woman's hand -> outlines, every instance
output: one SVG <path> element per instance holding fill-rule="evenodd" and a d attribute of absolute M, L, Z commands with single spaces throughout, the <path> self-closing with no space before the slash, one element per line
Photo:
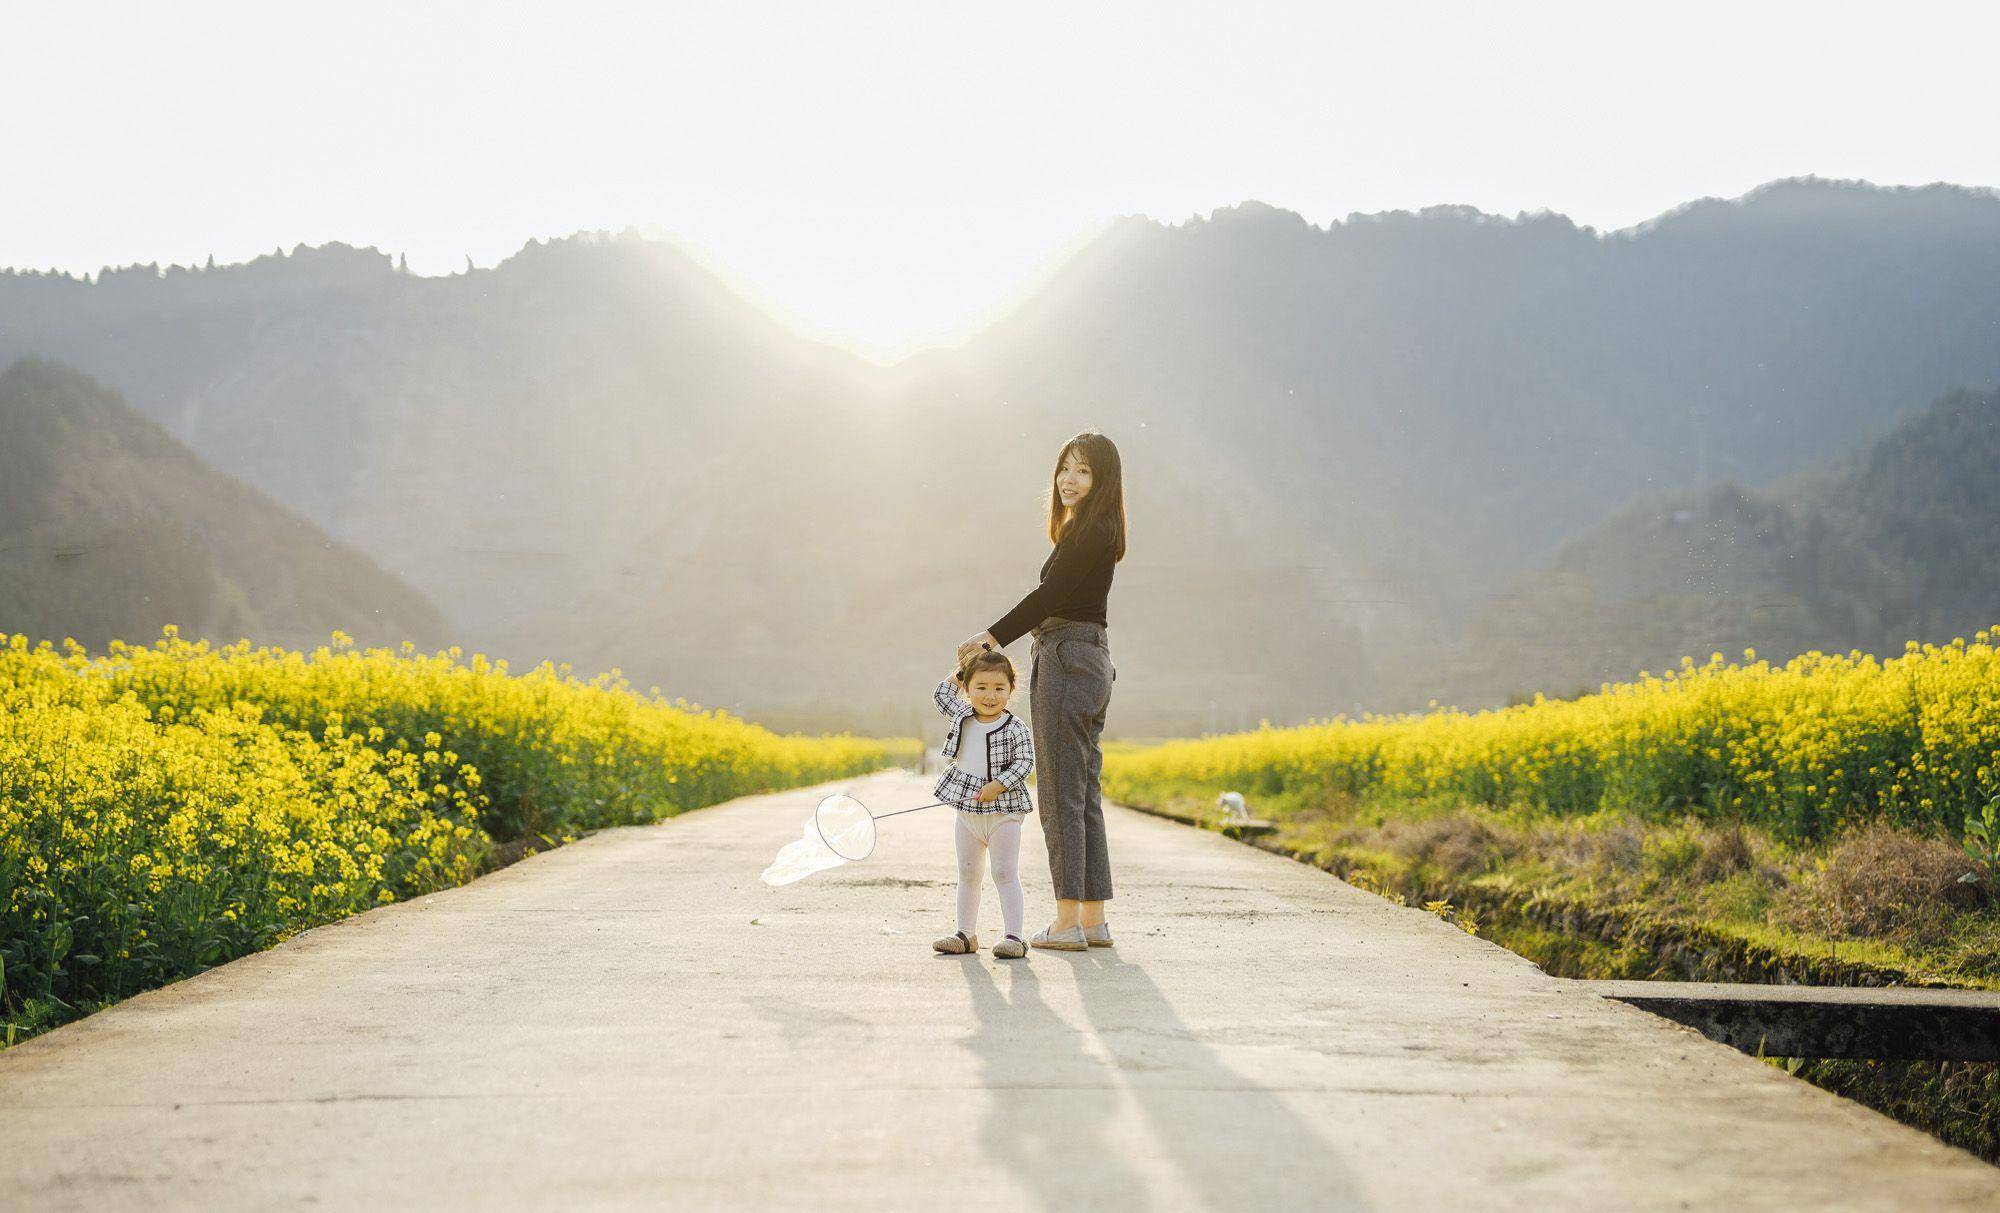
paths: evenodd
<path fill-rule="evenodd" d="M 981 788 L 977 795 L 979 802 L 983 804 L 993 803 L 1006 790 L 1004 785 L 997 781 L 990 781 Z"/>
<path fill-rule="evenodd" d="M 958 645 L 956 657 L 957 663 L 962 666 L 969 657 L 984 649 L 996 649 L 1000 647 L 997 641 L 990 632 L 983 631 Z"/>

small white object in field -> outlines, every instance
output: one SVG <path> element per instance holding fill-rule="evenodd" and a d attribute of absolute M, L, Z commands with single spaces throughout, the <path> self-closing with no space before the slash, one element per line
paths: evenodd
<path fill-rule="evenodd" d="M 1226 817 L 1233 820 L 1248 820 L 1249 814 L 1243 796 L 1236 791 L 1226 791 L 1218 797 L 1217 808 Z"/>

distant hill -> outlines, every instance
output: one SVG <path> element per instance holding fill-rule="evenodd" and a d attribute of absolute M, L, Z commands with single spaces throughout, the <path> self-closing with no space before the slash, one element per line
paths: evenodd
<path fill-rule="evenodd" d="M 637 684 L 801 727 L 919 728 L 941 659 L 1030 588 L 1045 551 L 1039 495 L 1062 439 L 1089 422 L 950 385 L 915 382 L 790 334 L 671 247 L 627 237 L 581 237 L 531 246 L 498 268 L 438 280 L 412 277 L 376 251 L 329 246 L 212 270 L 132 269 L 98 280 L 0 274 L 0 344 L 55 351 L 104 371 L 191 446 L 355 544 L 442 604 L 463 641 L 523 662 L 566 659 L 587 672 L 618 666 Z M 1297 570 L 1244 572 L 1232 566 L 1267 533 L 1230 485 L 1238 478 L 1194 452 L 1135 465 L 1132 510 L 1150 546 L 1121 572 L 1122 625 L 1184 639 L 1251 603 L 1290 601 L 1304 625 L 1293 653 L 1352 684 L 1361 678 L 1354 635 Z M 1252 629 L 1227 630 L 1166 662 L 1121 669 L 1121 682 L 1151 674 L 1177 693 L 1125 697 L 1120 725 L 1157 730 L 1249 721 L 1271 708 L 1261 640 Z M 1146 457 L 1143 434 L 1118 435 Z"/>
<path fill-rule="evenodd" d="M 450 629 L 424 597 L 256 491 L 206 467 L 166 432 L 89 378 L 53 362 L 21 358 L 0 374 L 0 630 L 57 640 L 70 636 L 99 649 L 111 638 L 148 642 L 173 623 L 187 636 L 304 646 L 323 644 L 336 627 L 372 644 L 414 640 L 427 647 L 447 643 Z"/>
<path fill-rule="evenodd" d="M 470 632 L 560 602 L 571 585 L 612 565 L 632 536 L 688 517 L 684 490 L 696 470 L 737 458 L 740 444 L 841 394 L 841 373 L 859 362 L 792 337 L 672 248 L 641 241 L 582 239 L 527 247 L 503 268 L 432 280 L 400 272 L 387 255 L 337 244 L 210 270 L 140 267 L 104 272 L 97 281 L 0 274 L 0 358 L 16 353 L 59 358 L 98 376 L 214 466 L 264 490 L 420 587 Z"/>
<path fill-rule="evenodd" d="M 961 349 L 928 357 L 940 375 L 1068 415 L 1089 414 L 1130 435 L 1144 423 L 1160 456 L 1201 447 L 1318 542 L 1365 561 L 1357 576 L 1389 579 L 1455 618 L 1502 578 L 1639 493 L 1730 478 L 1755 485 L 1857 445 L 1905 402 L 2000 378 L 2000 195 L 1947 185 L 1901 190 L 1808 179 L 1772 183 L 1736 201 L 1701 200 L 1631 230 L 1603 235 L 1551 213 L 1506 219 L 1459 206 L 1362 216 L 1319 229 L 1289 212 L 1250 203 L 1176 226 L 1129 219 L 1087 250 L 1035 300 Z"/>
<path fill-rule="evenodd" d="M 1636 496 L 1730 479 L 1754 489 L 1868 439 L 1901 403 L 2000 379 L 2000 197 L 1954 186 L 1892 189 L 1805 179 L 1690 205 L 1633 230 L 1604 235 L 1549 214 L 1502 218 L 1459 207 L 1352 217 L 1324 228 L 1255 202 L 1177 225 L 1120 221 L 1010 316 L 964 345 L 882 369 L 806 340 L 761 314 L 674 248 L 625 236 L 535 242 L 498 267 L 434 280 L 403 274 L 386 254 L 334 245 L 203 271 L 130 266 L 94 280 L 0 273 L 0 351 L 67 358 L 102 378 L 210 462 L 281 500 L 437 600 L 465 640 L 525 661 L 548 655 L 749 713 L 810 723 L 900 719 L 950 645 L 1012 604 L 1042 560 L 1037 496 L 1061 438 L 1092 425 L 1119 441 L 1131 475 L 1132 545 L 1111 606 L 1121 677 L 1111 728 L 1128 733 L 1192 730 L 1424 702 L 1423 661 L 1456 639 L 1509 579 Z"/>
<path fill-rule="evenodd" d="M 1907 640 L 1942 643 L 2000 622 L 2000 391 L 1956 391 L 1909 415 L 1859 450 L 1754 491 L 1730 482 L 1709 489 L 1656 495 L 1628 504 L 1598 526 L 1566 543 L 1550 566 L 1518 578 L 1512 591 L 1476 618 L 1464 647 L 1424 675 L 1448 701 L 1481 706 L 1537 690 L 1558 695 L 1677 665 L 1684 654 L 1700 662 L 1716 651 L 1738 660 L 1746 647 L 1777 663 L 1808 650 L 1896 655 Z"/>

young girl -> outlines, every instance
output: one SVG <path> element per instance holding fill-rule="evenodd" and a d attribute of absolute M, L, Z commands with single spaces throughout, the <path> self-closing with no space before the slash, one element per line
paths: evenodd
<path fill-rule="evenodd" d="M 987 856 L 1002 909 L 1006 937 L 992 949 L 996 959 L 1025 957 L 1027 948 L 1022 936 L 1024 901 L 1018 866 L 1022 822 L 1033 807 L 1024 785 L 1035 763 L 1030 729 L 1005 708 L 1016 682 L 1012 662 L 999 651 L 974 653 L 935 689 L 933 700 L 952 724 L 940 754 L 950 760 L 933 791 L 937 799 L 956 807 L 955 837 L 958 862 L 957 930 L 933 943 L 935 951 L 959 955 L 977 951 L 976 920 L 980 897 L 981 858 Z"/>

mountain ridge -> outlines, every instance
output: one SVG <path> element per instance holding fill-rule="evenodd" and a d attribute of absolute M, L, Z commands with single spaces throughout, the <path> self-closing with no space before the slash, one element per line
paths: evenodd
<path fill-rule="evenodd" d="M 1001 613 L 1025 587 L 1044 550 L 1034 495 L 1062 438 L 1088 425 L 1113 434 L 1129 468 L 1135 550 L 1120 598 L 1121 727 L 1153 731 L 1291 718 L 1427 698 L 1406 672 L 1459 633 L 1506 581 L 1635 496 L 1705 481 L 1761 486 L 1862 441 L 1896 404 L 2000 376 L 2000 198 L 1961 186 L 1878 189 L 1807 179 L 1773 183 L 1733 203 L 1678 207 L 1645 232 L 1600 234 L 1547 211 L 1498 218 L 1464 206 L 1384 213 L 1322 228 L 1263 203 L 1220 209 L 1199 222 L 1118 221 L 1047 278 L 1039 293 L 965 342 L 882 368 L 793 332 L 671 247 L 629 236 L 529 245 L 496 267 L 437 279 L 397 273 L 385 253 L 341 248 L 301 273 L 339 286 L 176 304 L 201 271 L 118 280 L 110 290 L 0 275 L 0 359 L 29 345 L 98 373 L 207 460 L 272 494 L 436 598 L 469 642 L 514 658 L 610 667 L 740 711 L 802 710 L 809 692 L 786 686 L 785 651 L 842 654 L 829 702 L 893 713 L 907 686 L 936 681 L 912 646 L 945 648 Z M 888 615 L 801 607 L 840 583 L 867 584 Z M 1221 646 L 1194 640 L 1216 626 L 1260 640 Z M 970 488 L 968 458 L 1008 492 Z M 286 278 L 282 257 L 243 279 Z"/>

